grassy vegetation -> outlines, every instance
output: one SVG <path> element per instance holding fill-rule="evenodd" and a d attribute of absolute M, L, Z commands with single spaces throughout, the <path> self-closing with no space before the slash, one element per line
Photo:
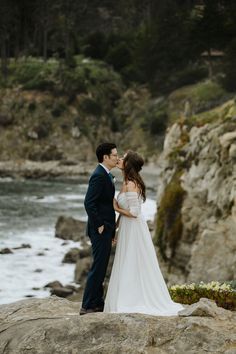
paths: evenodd
<path fill-rule="evenodd" d="M 220 105 L 210 110 L 198 114 L 192 115 L 191 120 L 191 125 L 201 126 L 208 123 L 213 123 L 217 121 L 217 120 L 221 121 L 225 121 L 229 120 L 233 117 L 236 116 L 236 103 L 234 99 L 230 99 L 222 105 Z"/>
<path fill-rule="evenodd" d="M 170 294 L 173 300 L 180 303 L 185 304 L 192 304 L 198 302 L 202 297 L 207 298 L 215 301 L 217 305 L 226 309 L 231 310 L 236 310 L 236 286 L 235 281 L 223 283 L 213 281 L 206 284 L 202 282 L 198 284 L 192 283 L 193 284 L 174 285 L 169 288 Z"/>
<path fill-rule="evenodd" d="M 161 151 L 166 128 L 175 121 L 192 126 L 199 125 L 234 116 L 236 111 L 234 99 L 221 106 L 214 107 L 228 95 L 218 84 L 209 80 L 175 90 L 169 97 L 152 97 L 148 87 L 133 85 L 127 88 L 120 75 L 107 64 L 99 60 L 86 58 L 80 55 L 71 58 L 70 62 L 56 59 L 51 59 L 45 62 L 41 59 L 29 57 L 10 61 L 8 80 L 3 83 L 0 77 L 0 96 L 1 114 L 13 117 L 11 125 L 6 128 L 11 136 L 20 134 L 21 138 L 19 144 L 23 149 L 8 153 L 12 156 L 28 157 L 29 153 L 35 144 L 29 137 L 29 130 L 36 130 L 41 132 L 49 125 L 48 134 L 39 134 L 42 141 L 47 136 L 50 140 L 53 134 L 57 135 L 59 140 L 69 139 L 72 130 L 75 126 L 79 131 L 80 136 L 86 138 L 93 149 L 102 140 L 112 140 L 119 144 L 122 150 L 130 148 L 142 153 L 147 159 L 157 155 Z M 179 169 L 185 168 L 186 163 L 182 147 L 188 142 L 188 134 L 183 131 L 181 138 L 181 143 L 172 154 L 173 163 L 177 164 Z M 3 131 L 0 147 L 4 149 L 9 143 Z M 208 105 L 214 105 L 213 109 L 208 110 Z M 19 140 L 18 136 L 15 140 Z"/>
<path fill-rule="evenodd" d="M 3 84 L 0 80 L 0 85 L 7 87 L 15 87 L 19 85 L 24 89 L 29 90 L 49 90 L 53 92 L 70 94 L 75 93 L 85 93 L 90 92 L 97 95 L 98 88 L 109 97 L 112 95 L 119 96 L 122 85 L 122 82 L 119 74 L 114 71 L 110 66 L 101 61 L 96 60 L 86 59 L 82 56 L 79 55 L 74 57 L 71 65 L 67 65 L 63 60 L 51 59 L 45 62 L 39 58 L 28 57 L 17 60 L 11 60 L 9 66 L 9 73 L 7 81 Z"/>
<path fill-rule="evenodd" d="M 179 119 L 184 119 L 187 123 L 191 124 L 192 118 L 195 115 L 201 112 L 208 111 L 214 107 L 218 106 L 220 102 L 226 101 L 229 95 L 217 82 L 206 80 L 193 85 L 183 87 L 171 93 L 168 99 L 169 101 L 169 108 L 168 112 L 170 121 L 173 122 Z"/>
<path fill-rule="evenodd" d="M 89 60 L 81 56 L 75 56 L 68 66 L 62 61 L 51 59 L 46 62 L 42 60 L 29 57 L 10 62 L 8 80 L 0 85 L 1 95 L 0 99 L 1 113 L 16 117 L 13 125 L 6 128 L 11 131 L 11 135 L 20 134 L 22 152 L 16 150 L 12 153 L 19 157 L 31 157 L 33 149 L 39 150 L 36 145 L 42 145 L 37 139 L 43 140 L 48 135 L 50 141 L 55 134 L 55 140 L 60 146 L 60 141 L 70 138 L 71 130 L 76 126 L 84 137 L 88 140 L 93 148 L 101 140 L 110 138 L 105 128 L 111 129 L 114 124 L 113 115 L 114 106 L 123 93 L 124 87 L 120 76 L 109 65 L 97 60 Z M 8 146 L 7 135 L 3 132 L 0 147 Z M 46 129 L 48 134 L 40 134 Z M 39 135 L 35 140 L 31 137 Z"/>

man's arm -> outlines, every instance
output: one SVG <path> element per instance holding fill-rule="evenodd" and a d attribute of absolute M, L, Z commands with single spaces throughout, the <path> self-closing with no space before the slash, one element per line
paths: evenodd
<path fill-rule="evenodd" d="M 102 175 L 93 175 L 90 179 L 88 189 L 86 194 L 84 203 L 86 211 L 90 220 L 93 224 L 95 229 L 99 228 L 101 232 L 104 231 L 100 228 L 103 226 L 103 221 L 101 217 L 99 216 L 97 204 L 101 195 L 102 195 L 103 187 L 104 183 L 104 179 Z"/>

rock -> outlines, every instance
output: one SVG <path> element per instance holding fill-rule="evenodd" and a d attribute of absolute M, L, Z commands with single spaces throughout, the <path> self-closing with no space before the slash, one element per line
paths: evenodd
<path fill-rule="evenodd" d="M 65 263 L 76 263 L 77 259 L 81 258 L 79 256 L 79 249 L 77 248 L 73 248 L 69 250 L 65 255 L 62 262 Z"/>
<path fill-rule="evenodd" d="M 13 248 L 14 250 L 27 248 L 31 248 L 31 245 L 29 244 L 21 244 L 21 246 L 15 247 Z"/>
<path fill-rule="evenodd" d="M 9 248 L 4 248 L 0 250 L 0 254 L 13 254 L 13 251 Z"/>
<path fill-rule="evenodd" d="M 39 273 L 43 272 L 43 270 L 39 268 L 38 268 L 34 270 L 35 273 Z"/>
<path fill-rule="evenodd" d="M 70 288 L 64 287 L 55 287 L 53 288 L 52 288 L 50 292 L 52 294 L 50 295 L 55 295 L 59 297 L 66 298 L 68 296 L 73 294 L 74 290 Z"/>
<path fill-rule="evenodd" d="M 153 220 L 148 220 L 147 222 L 150 233 L 151 232 L 154 230 L 154 224 Z"/>
<path fill-rule="evenodd" d="M 78 139 L 80 137 L 81 133 L 78 127 L 76 126 L 74 126 L 71 131 L 72 137 L 76 139 Z"/>
<path fill-rule="evenodd" d="M 231 145 L 232 142 L 235 141 L 236 141 L 236 132 L 228 132 L 221 136 L 219 140 L 220 140 L 221 145 L 226 148 Z"/>
<path fill-rule="evenodd" d="M 35 295 L 29 294 L 27 295 L 23 296 L 26 298 L 31 298 L 35 297 Z"/>
<path fill-rule="evenodd" d="M 91 247 L 85 247 L 87 248 L 80 249 L 79 252 L 79 256 L 80 260 L 82 258 L 91 257 L 92 252 Z"/>
<path fill-rule="evenodd" d="M 60 167 L 61 165 L 64 166 L 74 166 L 78 165 L 78 161 L 73 159 L 65 158 L 67 159 L 62 159 L 59 163 Z"/>
<path fill-rule="evenodd" d="M 79 290 L 80 288 L 80 286 L 76 286 L 69 284 L 65 285 L 66 288 L 71 289 L 75 292 Z"/>
<path fill-rule="evenodd" d="M 49 135 L 50 128 L 50 124 L 49 123 L 45 123 L 40 125 L 39 125 L 32 128 L 32 130 L 28 131 L 27 136 L 31 139 L 35 140 L 45 138 Z"/>
<path fill-rule="evenodd" d="M 16 161 L 0 161 L 0 177 L 6 177 L 11 176 L 15 178 L 23 177 L 26 178 L 33 178 L 37 179 L 42 178 L 67 177 L 79 177 L 81 182 L 84 180 L 87 184 L 87 177 L 93 170 L 94 166 L 86 162 L 84 163 L 81 162 L 76 165 L 69 166 L 60 164 L 60 161 L 43 161 L 21 160 Z M 40 150 L 40 148 L 37 149 Z"/>
<path fill-rule="evenodd" d="M 235 155 L 236 123 L 232 119 L 228 121 L 216 122 L 198 127 L 194 126 L 190 129 L 181 125 L 171 127 L 167 134 L 163 153 L 158 160 L 160 168 L 157 178 L 157 223 L 164 219 L 164 226 L 158 237 L 162 237 L 159 262 L 168 284 L 179 282 L 197 282 L 201 281 L 208 282 L 215 280 L 224 282 L 236 278 L 236 219 L 235 214 L 236 196 L 236 172 Z M 179 184 L 183 196 L 182 203 L 176 206 L 173 201 L 175 200 L 172 194 L 173 202 L 169 202 L 168 209 L 159 211 L 161 206 L 166 205 L 166 191 L 174 177 Z M 175 215 L 178 215 L 180 227 L 176 230 L 172 229 L 176 225 L 173 221 Z M 181 138 L 181 130 L 184 137 L 184 141 L 178 142 Z M 172 230 L 172 238 L 167 235 L 171 235 L 170 230 Z M 158 215 L 163 215 L 159 220 Z M 155 242 L 160 245 L 156 238 Z"/>
<path fill-rule="evenodd" d="M 86 227 L 86 223 L 82 221 L 69 217 L 60 216 L 57 221 L 56 226 L 56 237 L 66 240 L 81 241 L 85 240 Z"/>
<path fill-rule="evenodd" d="M 65 263 L 76 263 L 78 259 L 83 258 L 90 256 L 91 252 L 90 248 L 81 249 L 75 248 L 73 248 L 69 250 L 64 257 L 62 262 Z"/>
<path fill-rule="evenodd" d="M 223 317 L 218 316 L 214 317 L 188 316 L 161 317 L 138 314 L 115 314 L 95 313 L 82 316 L 78 316 L 81 304 L 52 296 L 46 299 L 29 299 L 6 305 L 0 306 L 0 354 L 17 354 L 36 353 L 40 354 L 53 353 L 63 354 L 88 353 L 130 353 L 134 354 L 139 353 L 183 354 L 184 353 L 199 354 L 204 352 L 209 353 L 235 353 L 236 342 L 235 323 L 236 317 L 235 313 L 225 319 L 225 310 Z"/>
<path fill-rule="evenodd" d="M 77 260 L 75 269 L 74 278 L 75 283 L 82 283 L 83 286 L 91 265 L 92 260 L 91 257 L 84 257 L 86 258 L 79 259 Z"/>
<path fill-rule="evenodd" d="M 233 159 L 236 159 L 236 144 L 234 143 L 235 144 L 231 144 L 229 151 L 229 157 Z"/>
<path fill-rule="evenodd" d="M 29 152 L 28 157 L 30 160 L 37 161 L 44 161 L 61 160 L 63 157 L 63 152 L 58 149 L 57 146 L 53 145 L 47 145 L 42 148 L 41 146 L 36 146 Z"/>
<path fill-rule="evenodd" d="M 37 140 L 38 139 L 38 135 L 36 131 L 29 131 L 27 134 L 27 135 L 30 139 Z"/>
<path fill-rule="evenodd" d="M 167 155 L 174 149 L 178 146 L 180 142 L 181 132 L 180 126 L 176 123 L 169 128 L 169 129 L 164 142 L 163 152 Z"/>
<path fill-rule="evenodd" d="M 212 229 L 209 229 L 210 225 L 199 235 L 199 240 L 192 246 L 191 259 L 189 263 L 190 273 L 187 280 L 197 282 L 203 281 L 207 282 L 211 279 L 216 279 L 220 281 L 235 279 L 236 275 L 236 225 L 231 216 L 222 222 L 214 223 L 211 225 Z"/>
<path fill-rule="evenodd" d="M 59 288 L 64 286 L 60 283 L 60 282 L 56 280 L 56 281 L 51 282 L 45 285 L 44 287 L 47 288 L 45 287 L 54 288 L 59 287 Z"/>
<path fill-rule="evenodd" d="M 185 309 L 180 312 L 179 315 L 184 317 L 189 316 L 210 317 L 214 318 L 223 319 L 231 318 L 232 316 L 232 312 L 228 310 L 226 310 L 217 306 L 215 302 L 206 298 L 201 298 L 198 302 L 191 305 Z"/>

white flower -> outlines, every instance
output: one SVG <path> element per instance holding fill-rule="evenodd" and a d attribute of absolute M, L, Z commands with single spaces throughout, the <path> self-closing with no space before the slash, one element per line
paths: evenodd
<path fill-rule="evenodd" d="M 110 174 L 112 178 L 114 184 L 116 181 L 116 180 L 115 176 L 110 173 Z"/>
<path fill-rule="evenodd" d="M 171 286 L 170 289 L 170 290 L 174 291 L 182 289 L 185 290 L 197 290 L 197 288 L 206 289 L 206 290 L 221 291 L 221 292 L 226 291 L 234 292 L 235 290 L 231 288 L 230 284 L 223 283 L 217 282 L 219 281 L 214 281 L 207 283 L 205 283 L 201 281 L 199 284 L 192 283 L 190 284 L 176 284 Z"/>

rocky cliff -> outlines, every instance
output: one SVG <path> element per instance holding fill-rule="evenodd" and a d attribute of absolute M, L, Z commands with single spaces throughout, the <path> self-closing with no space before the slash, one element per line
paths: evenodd
<path fill-rule="evenodd" d="M 82 316 L 78 315 L 80 304 L 52 297 L 48 299 L 33 299 L 0 306 L 0 354 L 7 354 L 47 354 L 112 353 L 160 353 L 164 354 L 203 353 L 221 353 L 234 354 L 236 349 L 236 336 L 233 330 L 236 318 L 236 313 L 219 308 L 211 301 L 204 299 L 182 311 L 179 317 L 159 317 L 137 314 L 109 314 L 99 313 Z"/>
<path fill-rule="evenodd" d="M 163 152 L 159 160 L 160 170 L 158 178 L 157 213 L 155 241 L 159 247 L 162 264 L 166 277 L 170 283 L 188 281 L 194 282 L 215 280 L 222 281 L 236 279 L 236 131 L 236 121 L 235 102 L 232 100 L 222 107 L 218 119 L 206 122 L 197 117 L 194 126 L 186 119 L 180 123 L 172 125 L 166 135 Z"/>

